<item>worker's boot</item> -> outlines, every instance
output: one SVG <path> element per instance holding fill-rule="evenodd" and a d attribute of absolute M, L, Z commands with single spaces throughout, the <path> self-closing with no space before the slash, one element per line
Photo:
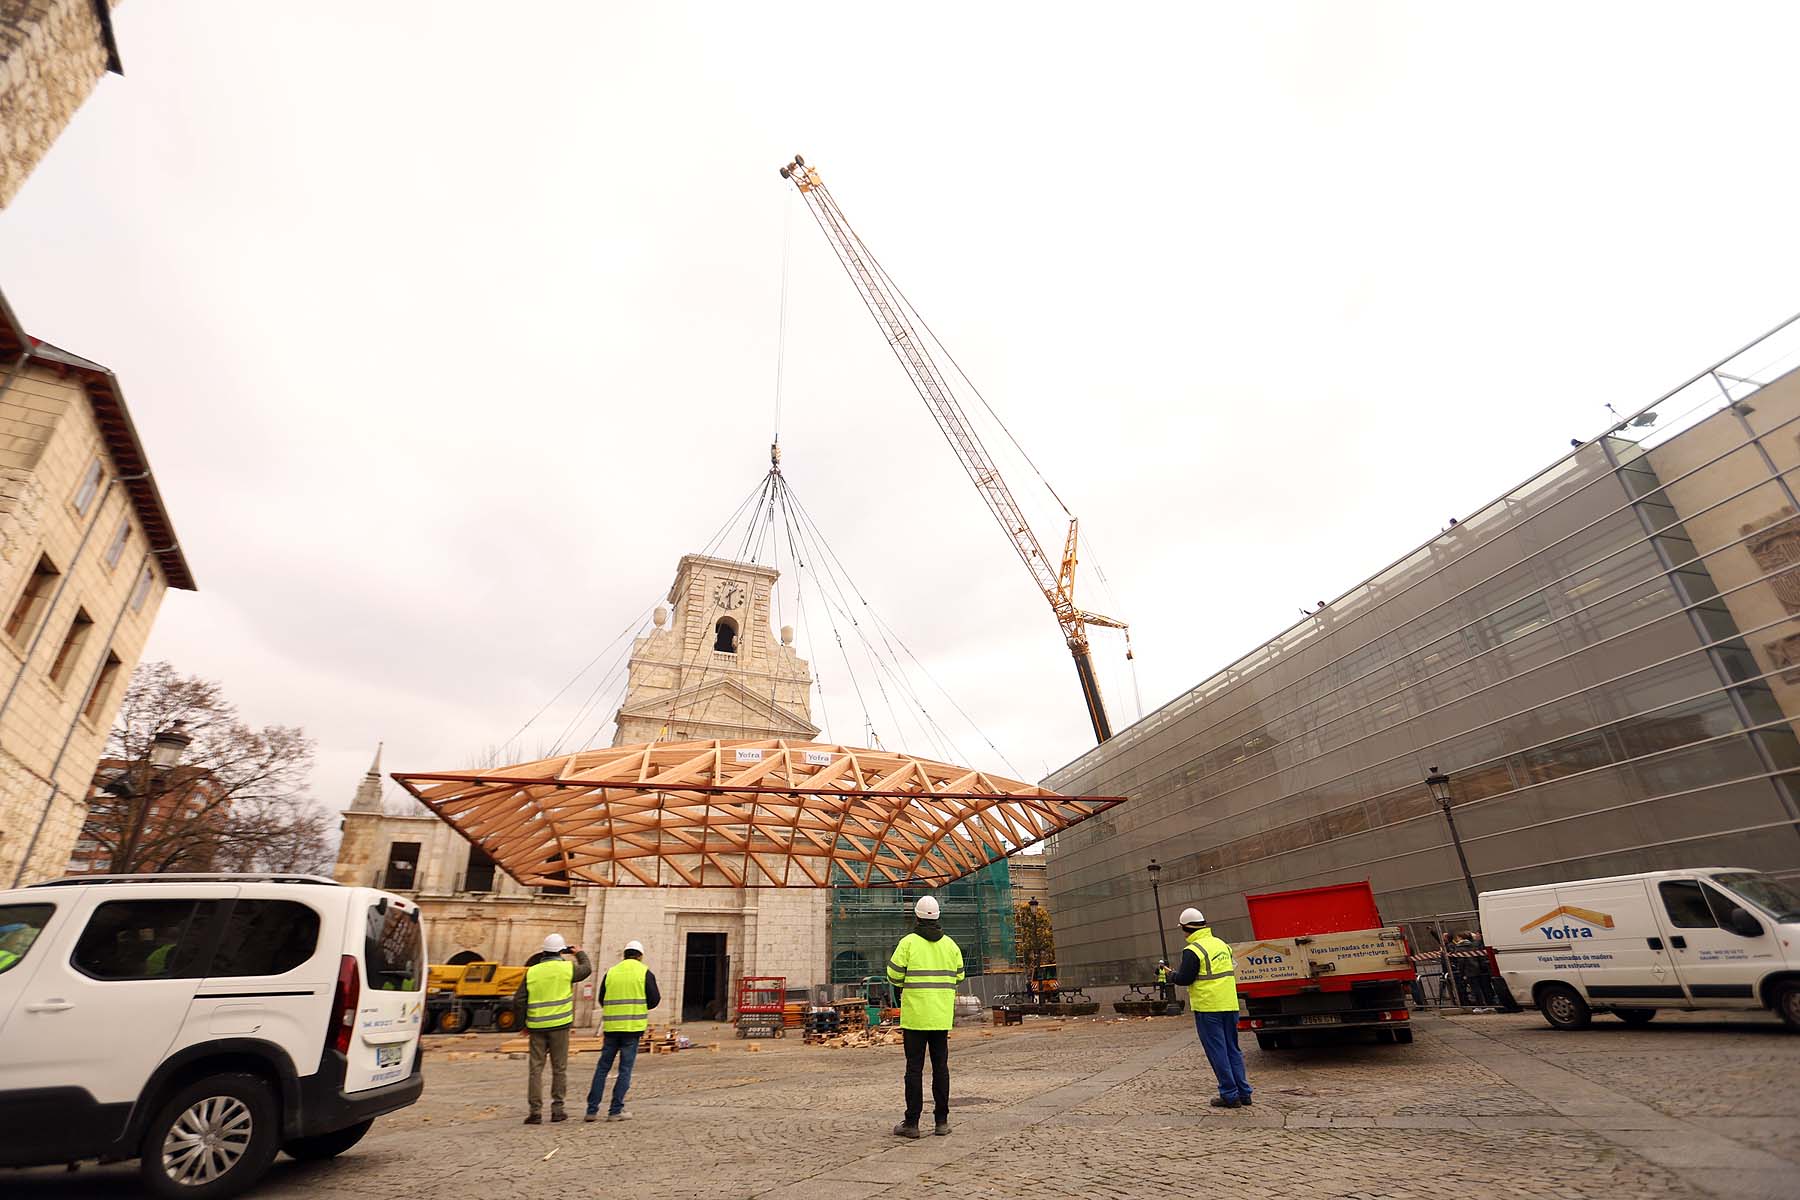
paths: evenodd
<path fill-rule="evenodd" d="M 1224 1097 L 1215 1097 L 1210 1102 L 1210 1107 L 1230 1109 L 1240 1107 L 1240 1102 L 1235 1099 L 1228 1099 Z"/>
<path fill-rule="evenodd" d="M 935 1136 L 949 1136 L 951 1129 L 948 1119 L 935 1122 L 933 1132 Z"/>
<path fill-rule="evenodd" d="M 896 1136 L 911 1139 L 919 1139 L 921 1135 L 918 1125 L 902 1122 L 894 1127 L 893 1131 Z"/>
<path fill-rule="evenodd" d="M 1240 1106 L 1252 1106 L 1253 1102 L 1252 1095 L 1246 1094 L 1239 1099 Z"/>
<path fill-rule="evenodd" d="M 566 1111 L 560 1108 L 553 1110 L 550 1117 L 552 1123 L 563 1122 L 568 1119 Z"/>
<path fill-rule="evenodd" d="M 537 1125 L 542 1124 L 542 1118 L 540 1114 L 536 1113 L 531 1113 L 524 1119 L 523 1124 L 528 1125 Z"/>

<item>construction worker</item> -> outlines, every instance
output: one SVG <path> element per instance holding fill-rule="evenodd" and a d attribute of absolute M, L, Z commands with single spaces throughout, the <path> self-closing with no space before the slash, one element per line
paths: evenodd
<path fill-rule="evenodd" d="M 569 1041 L 574 1015 L 574 985 L 592 975 L 590 959 L 578 948 L 570 948 L 562 935 L 552 933 L 545 938 L 540 951 L 527 960 L 525 979 L 515 995 L 515 1002 L 525 1005 L 527 1035 L 529 1040 L 528 1113 L 524 1125 L 542 1124 L 541 1084 L 545 1059 L 550 1060 L 551 1072 L 552 1123 L 566 1120 L 565 1103 Z"/>
<path fill-rule="evenodd" d="M 616 1056 L 620 1068 L 607 1117 L 608 1121 L 628 1120 L 632 1115 L 623 1108 L 642 1036 L 647 1027 L 647 1011 L 660 1005 L 661 995 L 655 976 L 644 964 L 642 943 L 633 939 L 625 944 L 622 960 L 603 976 L 597 999 L 603 1015 L 603 1045 L 586 1101 L 585 1122 L 596 1121 L 607 1078 Z"/>
<path fill-rule="evenodd" d="M 935 897 L 925 896 L 915 904 L 915 930 L 900 940 L 887 968 L 888 979 L 900 996 L 901 1022 L 906 1066 L 904 1080 L 905 1112 L 903 1121 L 893 1129 L 896 1136 L 918 1139 L 923 1104 L 922 1080 L 924 1061 L 928 1052 L 931 1060 L 935 1136 L 945 1136 L 950 1132 L 949 1113 L 948 1033 L 953 1023 L 957 985 L 965 978 L 961 950 L 939 925 L 940 907 Z"/>
<path fill-rule="evenodd" d="M 1213 1107 L 1234 1108 L 1252 1104 L 1252 1095 L 1237 1037 L 1238 1003 L 1231 947 L 1212 933 L 1199 909 L 1189 906 L 1180 915 L 1181 928 L 1187 935 L 1179 966 L 1170 974 L 1171 983 L 1188 986 L 1189 1002 L 1203 1048 L 1217 1080 L 1220 1095 L 1209 1102 Z"/>
<path fill-rule="evenodd" d="M 1156 973 L 1156 982 L 1162 999 L 1166 1001 L 1172 998 L 1172 990 L 1168 980 L 1170 972 L 1166 960 L 1159 960 Z"/>

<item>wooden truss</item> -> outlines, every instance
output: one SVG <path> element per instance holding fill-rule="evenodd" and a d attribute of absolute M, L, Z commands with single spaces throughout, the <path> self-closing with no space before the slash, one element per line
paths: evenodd
<path fill-rule="evenodd" d="M 984 772 L 891 752 L 781 740 L 712 741 L 616 746 L 515 766 L 466 772 L 394 773 L 392 777 L 523 884 L 704 887 L 935 886 L 950 882 L 1122 802 L 1123 797 L 1072 797 Z"/>

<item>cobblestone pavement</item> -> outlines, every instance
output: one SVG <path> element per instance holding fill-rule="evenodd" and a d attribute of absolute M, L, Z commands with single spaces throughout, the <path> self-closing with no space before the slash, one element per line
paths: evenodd
<path fill-rule="evenodd" d="M 1265 1054 L 1244 1039 L 1256 1106 L 1226 1113 L 1208 1108 L 1211 1079 L 1189 1020 L 1073 1021 L 953 1034 L 953 1136 L 902 1143 L 889 1133 L 899 1108 L 900 1049 L 826 1050 L 789 1040 L 640 1058 L 630 1101 L 631 1123 L 585 1125 L 578 1120 L 594 1056 L 572 1060 L 570 1124 L 522 1127 L 524 1063 L 459 1052 L 492 1039 L 433 1040 L 422 1103 L 382 1120 L 358 1147 L 331 1163 L 300 1164 L 281 1159 L 256 1194 L 269 1200 L 437 1200 L 454 1195 L 541 1200 L 545 1195 L 851 1200 L 902 1191 L 911 1198 L 1190 1196 L 1203 1189 L 1246 1200 L 1401 1200 L 1466 1195 L 1522 1197 L 1791 1197 L 1800 1119 L 1800 1039 L 1767 1019 L 1723 1021 L 1669 1013 L 1640 1030 L 1604 1021 L 1582 1034 L 1556 1033 L 1533 1014 L 1419 1018 L 1413 1046 L 1331 1045 Z M 0 1173 L 0 1193 L 19 1200 L 123 1200 L 140 1195 L 130 1166 Z"/>

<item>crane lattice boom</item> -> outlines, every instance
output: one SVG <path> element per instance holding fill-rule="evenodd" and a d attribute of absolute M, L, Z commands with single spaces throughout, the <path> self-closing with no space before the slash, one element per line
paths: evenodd
<path fill-rule="evenodd" d="M 931 352 L 930 344 L 920 337 L 909 314 L 910 307 L 853 230 L 818 174 L 797 155 L 780 173 L 795 184 L 852 282 L 982 498 L 1051 605 L 1076 666 L 1088 712 L 1098 741 L 1106 741 L 1112 734 L 1093 668 L 1086 626 L 1091 625 L 1128 630 L 1124 622 L 1077 608 L 1074 598 L 1078 521 L 1071 519 L 1061 562 L 1050 560 Z"/>

